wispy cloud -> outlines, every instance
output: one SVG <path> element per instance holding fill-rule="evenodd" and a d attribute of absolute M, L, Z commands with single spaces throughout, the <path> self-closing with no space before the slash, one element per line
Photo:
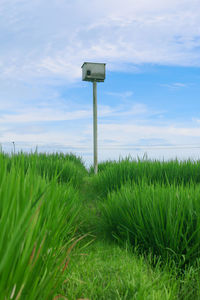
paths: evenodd
<path fill-rule="evenodd" d="M 131 91 L 117 92 L 112 92 L 108 91 L 104 93 L 110 96 L 115 97 L 116 97 L 124 99 L 124 98 L 128 98 L 132 96 L 133 96 L 133 92 Z"/>
<path fill-rule="evenodd" d="M 91 110 L 87 110 L 67 111 L 59 110 L 48 108 L 36 109 L 38 108 L 27 108 L 29 109 L 25 109 L 17 110 L 12 113 L 1 114 L 0 117 L 0 123 L 5 123 L 3 124 L 10 123 L 21 123 L 42 122 L 63 121 L 75 120 L 79 120 L 93 116 Z"/>
<path fill-rule="evenodd" d="M 192 121 L 197 124 L 200 124 L 200 119 L 196 118 L 192 118 Z"/>
<path fill-rule="evenodd" d="M 28 107 L 15 108 L 14 110 L 5 110 L 0 111 L 0 123 L 4 124 L 23 123 L 29 124 L 30 123 L 44 122 L 69 121 L 78 120 L 80 121 L 84 119 L 88 120 L 88 119 L 93 117 L 92 108 L 88 106 L 84 109 L 76 109 L 72 106 L 61 103 L 55 103 L 52 105 L 44 102 L 37 106 L 39 107 L 29 105 Z M 109 118 L 119 117 L 119 122 L 121 118 L 135 115 L 140 116 L 152 115 L 160 113 L 148 109 L 147 106 L 141 103 L 133 103 L 128 106 L 123 104 L 118 106 L 99 105 L 98 110 L 98 115 L 100 119 Z"/>
<path fill-rule="evenodd" d="M 170 89 L 177 89 L 184 88 L 188 87 L 188 84 L 184 83 L 176 82 L 177 83 L 165 84 L 160 84 L 160 86 L 169 88 Z"/>
<path fill-rule="evenodd" d="M 92 141 L 92 108 L 88 106 L 76 109 L 73 104 L 53 103 L 49 106 L 48 102 L 44 102 L 37 106 L 26 106 L 5 111 L 0 111 L 1 137 L 1 141 L 6 142 L 10 141 L 27 142 L 49 143 L 54 142 L 62 144 L 65 139 L 68 145 L 75 147 L 78 145 L 83 147 L 86 140 Z M 100 128 L 107 122 L 111 125 L 105 129 L 109 131 L 113 125 L 117 131 L 119 126 L 122 132 L 123 130 L 123 125 L 131 121 L 133 116 L 135 121 L 141 119 L 141 120 L 146 119 L 146 121 L 153 115 L 159 114 L 142 103 L 132 103 L 132 105 L 122 105 L 117 106 L 103 105 L 99 105 L 98 112 Z M 116 123 L 113 124 L 114 119 Z M 62 126 L 57 124 L 62 124 Z M 115 136 L 111 134 L 112 137 Z"/>

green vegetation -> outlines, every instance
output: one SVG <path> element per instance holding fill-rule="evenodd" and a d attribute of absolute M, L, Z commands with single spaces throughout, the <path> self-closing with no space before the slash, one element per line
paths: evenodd
<path fill-rule="evenodd" d="M 87 171 L 80 157 L 70 154 L 56 154 L 20 153 L 13 155 L 0 153 L 0 299 L 32 300 L 54 299 L 137 299 L 200 299 L 199 285 L 200 245 L 200 163 L 196 161 L 173 161 L 165 162 L 127 159 L 116 162 L 109 161 L 100 164 L 98 176 L 93 174 L 93 168 Z"/>
<path fill-rule="evenodd" d="M 171 272 L 166 266 L 163 270 L 158 263 L 153 270 L 150 264 L 151 260 L 150 256 L 148 259 L 143 256 L 139 256 L 128 249 L 119 247 L 118 245 L 99 241 L 86 248 L 72 257 L 69 273 L 69 276 L 63 288 L 63 290 L 68 299 L 72 300 L 81 298 L 92 299 L 141 299 L 153 299 L 157 300 L 162 299 L 176 299 L 180 282 L 171 279 Z"/>
<path fill-rule="evenodd" d="M 58 182 L 65 183 L 69 183 L 75 187 L 80 187 L 83 181 L 84 176 L 86 176 L 87 172 L 80 157 L 76 157 L 76 156 L 72 154 L 66 155 L 57 153 L 48 155 L 44 154 L 38 154 L 37 152 L 30 154 L 21 153 L 17 155 L 12 156 L 12 159 L 9 159 L 9 155 L 3 154 L 4 157 L 7 158 L 7 167 L 9 171 L 12 165 L 21 166 L 26 173 L 29 168 L 34 169 L 37 174 L 47 178 L 50 180 L 56 177 Z"/>
<path fill-rule="evenodd" d="M 38 169 L 39 164 L 34 156 L 30 156 L 30 162 L 27 168 L 27 156 L 20 155 L 11 157 L 1 154 L 0 159 L 0 253 L 1 260 L 0 265 L 0 299 L 41 299 L 52 298 L 56 286 L 58 286 L 62 283 L 65 270 L 65 265 L 68 259 L 68 251 L 75 241 L 75 235 L 80 209 L 80 198 L 77 191 L 70 185 L 60 185 L 57 181 L 55 170 L 50 182 L 47 177 L 40 175 Z M 38 156 L 38 160 L 42 158 L 41 163 L 43 163 L 43 157 Z"/>
<path fill-rule="evenodd" d="M 101 212 L 101 227 L 107 235 L 115 237 L 120 241 L 128 240 L 132 245 L 147 252 L 149 251 L 167 261 L 172 258 L 180 266 L 191 263 L 200 257 L 200 186 L 190 185 L 192 186 L 176 186 L 172 185 L 168 186 L 157 184 L 148 185 L 144 183 L 124 186 L 119 190 L 108 195 L 100 210 Z"/>
<path fill-rule="evenodd" d="M 97 176 L 93 178 L 93 184 L 98 192 L 100 196 L 106 196 L 108 192 L 110 192 L 119 188 L 124 184 L 128 182 L 131 183 L 133 182 L 137 184 L 142 181 L 151 184 L 159 183 L 160 184 L 170 184 L 183 185 L 192 183 L 196 184 L 200 184 L 200 163 L 197 161 L 179 161 L 177 160 L 165 162 L 144 160 L 135 160 L 128 158 L 118 162 L 114 161 L 114 162 L 109 161 L 105 163 L 99 165 L 99 172 Z M 91 168 L 90 173 L 93 174 L 93 168 Z"/>

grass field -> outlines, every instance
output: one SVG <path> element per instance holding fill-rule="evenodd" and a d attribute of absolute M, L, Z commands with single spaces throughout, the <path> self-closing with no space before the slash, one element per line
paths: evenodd
<path fill-rule="evenodd" d="M 81 158 L 71 154 L 29 154 L 21 153 L 10 155 L 0 152 L 0 300 L 15 299 L 42 299 L 152 299 L 200 299 L 200 161 L 172 161 L 166 162 L 127 159 L 116 161 L 108 161 L 100 164 L 98 176 L 93 174 L 93 168 L 86 169 Z"/>

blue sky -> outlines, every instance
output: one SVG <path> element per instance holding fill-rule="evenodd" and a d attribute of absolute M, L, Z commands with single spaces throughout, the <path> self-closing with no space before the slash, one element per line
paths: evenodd
<path fill-rule="evenodd" d="M 33 151 L 37 145 L 39 151 L 72 151 L 83 157 L 88 165 L 92 160 L 92 84 L 81 80 L 81 66 L 84 61 L 101 62 L 106 63 L 106 81 L 98 84 L 98 124 L 99 160 L 116 159 L 121 155 L 143 156 L 145 152 L 151 158 L 198 158 L 200 147 L 200 25 L 200 0 L 166 0 L 162 1 L 152 0 L 104 0 L 100 1 L 78 0 L 0 0 L 0 115 L 0 143 L 5 151 L 11 151 L 13 140 L 17 150 Z"/>

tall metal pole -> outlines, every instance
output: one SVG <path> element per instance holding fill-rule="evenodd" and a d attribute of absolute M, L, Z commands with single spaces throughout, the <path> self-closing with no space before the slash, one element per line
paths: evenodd
<path fill-rule="evenodd" d="M 97 83 L 95 80 L 93 83 L 93 135 L 94 157 L 94 173 L 97 174 L 98 170 L 98 166 L 97 149 Z"/>

